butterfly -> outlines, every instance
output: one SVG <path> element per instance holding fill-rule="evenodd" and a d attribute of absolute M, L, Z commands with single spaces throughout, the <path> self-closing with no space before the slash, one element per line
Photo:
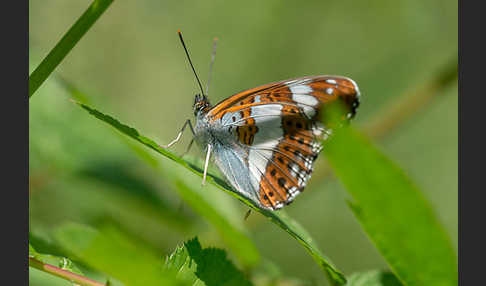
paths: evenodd
<path fill-rule="evenodd" d="M 360 92 L 356 83 L 348 77 L 322 75 L 303 77 L 271 83 L 237 93 L 212 106 L 207 96 L 202 93 L 195 96 L 193 107 L 195 122 L 194 128 L 190 120 L 186 121 L 179 135 L 167 147 L 178 141 L 185 127 L 189 125 L 196 142 L 206 153 L 203 178 L 204 184 L 210 157 L 219 169 L 229 184 L 241 195 L 251 201 L 260 209 L 277 210 L 291 203 L 304 189 L 313 171 L 313 165 L 323 147 L 321 143 L 332 134 L 334 123 L 324 124 L 320 118 L 333 103 L 339 102 L 345 108 L 340 120 L 346 122 L 353 118 L 360 103 Z M 196 74 L 181 36 L 178 32 L 194 72 Z"/>

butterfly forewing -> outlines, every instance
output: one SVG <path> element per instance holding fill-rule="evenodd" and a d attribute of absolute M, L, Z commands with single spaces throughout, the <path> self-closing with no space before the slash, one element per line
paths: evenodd
<path fill-rule="evenodd" d="M 353 117 L 359 104 L 359 89 L 355 82 L 349 78 L 337 76 L 310 76 L 266 84 L 252 89 L 246 90 L 232 96 L 218 103 L 209 111 L 208 116 L 215 118 L 219 118 L 228 112 L 233 112 L 242 108 L 241 106 L 251 104 L 253 105 L 266 104 L 270 102 L 297 104 L 306 111 L 311 107 L 315 109 L 320 109 L 328 103 L 336 101 L 341 101 L 349 110 L 350 117 Z M 314 117 L 310 110 L 308 114 Z"/>
<path fill-rule="evenodd" d="M 304 188 L 311 175 L 314 162 L 322 148 L 320 141 L 332 132 L 331 124 L 323 125 L 320 119 L 326 111 L 326 107 L 336 102 L 342 103 L 345 108 L 344 120 L 353 117 L 359 104 L 359 91 L 357 85 L 351 79 L 335 76 L 315 76 L 294 79 L 268 84 L 236 94 L 217 104 L 205 115 L 212 123 L 217 121 L 233 135 L 237 144 L 248 154 L 242 159 L 246 162 L 249 171 L 251 190 L 239 188 L 234 182 L 233 186 L 241 192 L 251 193 L 253 197 L 257 197 L 259 206 L 275 210 L 291 202 Z"/>

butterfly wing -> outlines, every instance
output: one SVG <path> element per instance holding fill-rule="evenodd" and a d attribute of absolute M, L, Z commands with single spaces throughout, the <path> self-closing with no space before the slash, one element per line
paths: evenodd
<path fill-rule="evenodd" d="M 232 147 L 238 154 L 226 154 L 234 159 L 220 160 L 220 169 L 227 169 L 226 177 L 238 191 L 248 194 L 262 207 L 275 210 L 291 202 L 304 188 L 313 171 L 312 166 L 322 148 L 320 140 L 327 137 L 332 131 L 332 127 L 322 125 L 319 119 L 327 106 L 334 102 L 340 101 L 346 108 L 345 120 L 353 117 L 359 104 L 359 91 L 357 85 L 348 78 L 333 76 L 312 76 L 272 83 L 242 92 L 225 99 L 210 110 L 207 115 L 209 120 L 217 122 L 235 136 L 236 147 Z M 249 174 L 231 174 L 232 170 L 244 170 Z"/>
<path fill-rule="evenodd" d="M 348 107 L 350 112 L 350 117 L 353 117 L 359 104 L 360 93 L 357 85 L 352 79 L 339 76 L 311 76 L 292 79 L 266 84 L 261 86 L 243 91 L 227 98 L 218 103 L 209 111 L 208 116 L 215 118 L 220 118 L 229 112 L 233 112 L 241 107 L 237 106 L 252 104 L 252 105 L 263 104 L 269 102 L 285 102 L 289 103 L 296 102 L 312 117 L 316 116 L 312 113 L 309 107 L 314 107 L 319 110 L 326 104 L 336 101 L 340 101 Z M 307 96 L 317 99 L 317 103 Z M 256 100 L 261 98 L 261 101 Z"/>

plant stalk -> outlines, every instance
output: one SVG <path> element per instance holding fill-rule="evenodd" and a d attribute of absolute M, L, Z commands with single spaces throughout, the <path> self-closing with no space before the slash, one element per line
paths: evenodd
<path fill-rule="evenodd" d="M 66 270 L 60 268 L 49 264 L 44 263 L 32 257 L 29 257 L 29 266 L 50 274 L 61 278 L 77 284 L 77 285 L 88 286 L 106 286 L 105 284 L 86 277 Z"/>

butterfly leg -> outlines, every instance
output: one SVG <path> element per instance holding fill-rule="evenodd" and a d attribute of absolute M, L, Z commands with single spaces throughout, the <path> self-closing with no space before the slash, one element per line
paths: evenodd
<path fill-rule="evenodd" d="M 207 146 L 207 153 L 205 161 L 203 176 L 202 185 L 205 185 L 206 178 L 207 174 L 207 170 L 211 153 L 212 146 L 213 145 L 209 144 Z"/>
<path fill-rule="evenodd" d="M 186 155 L 190 150 L 194 141 L 194 137 L 193 137 L 190 142 L 184 153 L 183 154 L 182 153 L 180 157 L 182 157 Z"/>
<path fill-rule="evenodd" d="M 248 220 L 247 219 L 251 213 L 251 209 L 249 209 L 245 215 L 244 218 L 244 220 Z"/>
<path fill-rule="evenodd" d="M 188 119 L 184 124 L 181 130 L 178 134 L 176 138 L 167 145 L 159 145 L 160 148 L 166 149 L 170 147 L 174 144 L 178 142 L 180 139 L 187 125 L 189 125 L 191 131 L 194 136 L 195 134 L 195 133 L 190 120 Z M 192 146 L 192 143 L 191 144 Z"/>

